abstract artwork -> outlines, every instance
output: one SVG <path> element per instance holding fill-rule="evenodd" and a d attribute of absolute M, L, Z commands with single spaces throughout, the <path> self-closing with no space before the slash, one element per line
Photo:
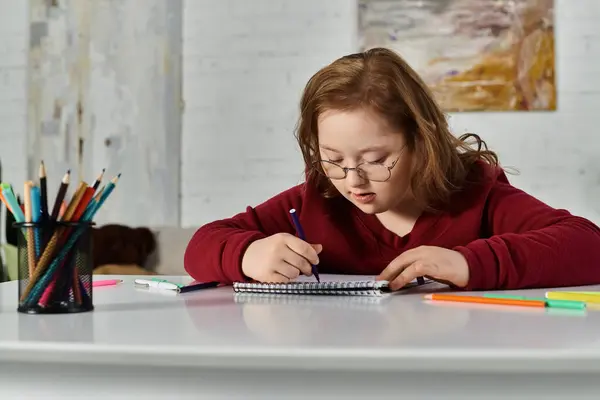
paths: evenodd
<path fill-rule="evenodd" d="M 447 112 L 466 111 L 517 111 L 556 110 L 554 30 L 554 0 L 359 0 L 359 39 L 360 51 L 375 47 L 384 47 L 394 50 L 410 64 L 429 86 L 441 107 Z"/>

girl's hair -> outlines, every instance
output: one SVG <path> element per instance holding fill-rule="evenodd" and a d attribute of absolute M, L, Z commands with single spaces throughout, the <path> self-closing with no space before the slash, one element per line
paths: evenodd
<path fill-rule="evenodd" d="M 333 197 L 338 193 L 326 177 L 322 174 L 318 141 L 318 117 L 327 110 L 347 111 L 362 108 L 369 109 L 384 118 L 391 128 L 404 132 L 413 161 L 410 178 L 410 186 L 417 202 L 427 209 L 434 210 L 446 203 L 453 192 L 460 190 L 464 186 L 468 173 L 475 162 L 481 160 L 495 166 L 499 164 L 497 155 L 488 149 L 486 144 L 478 135 L 469 133 L 457 138 L 450 131 L 445 116 L 435 101 L 431 92 L 415 71 L 398 55 L 389 49 L 375 48 L 365 52 L 344 56 L 318 71 L 307 83 L 300 103 L 301 115 L 295 132 L 302 152 L 306 167 L 307 180 L 314 183 L 326 197 Z M 469 139 L 475 143 L 475 149 L 468 144 Z"/>

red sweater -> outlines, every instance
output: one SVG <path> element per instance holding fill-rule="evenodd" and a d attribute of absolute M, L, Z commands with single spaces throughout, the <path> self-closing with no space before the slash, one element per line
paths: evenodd
<path fill-rule="evenodd" d="M 400 237 L 385 228 L 374 215 L 365 214 L 344 198 L 325 199 L 311 184 L 302 184 L 287 190 L 259 205 L 233 217 L 203 225 L 192 238 L 185 253 L 185 270 L 197 281 L 218 281 L 226 284 L 246 280 L 241 271 L 241 259 L 250 242 L 281 232 L 296 233 L 288 210 L 296 208 L 308 242 L 323 245 L 318 267 L 320 273 L 377 275 L 395 258 L 404 251 L 423 245 L 436 246 L 457 250 L 464 255 L 469 265 L 470 275 L 468 290 L 477 290 L 572 286 L 600 283 L 600 229 L 592 222 L 563 210 L 554 209 L 522 191 L 510 185 L 503 171 L 479 164 L 470 176 L 471 183 L 453 197 L 450 208 L 443 212 L 421 214 L 410 234 Z"/>

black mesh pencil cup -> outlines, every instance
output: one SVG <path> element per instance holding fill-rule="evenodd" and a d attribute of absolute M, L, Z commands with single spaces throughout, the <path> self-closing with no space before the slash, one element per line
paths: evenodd
<path fill-rule="evenodd" d="M 14 226 L 18 233 L 18 250 L 19 298 L 18 312 L 30 314 L 47 314 L 84 312 L 93 310 L 92 275 L 93 270 L 92 249 L 92 222 L 50 222 L 48 223 L 15 223 Z"/>

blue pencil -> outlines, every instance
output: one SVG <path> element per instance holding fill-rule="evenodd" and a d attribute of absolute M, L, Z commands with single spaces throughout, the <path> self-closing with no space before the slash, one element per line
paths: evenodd
<path fill-rule="evenodd" d="M 295 209 L 291 209 L 290 212 L 298 237 L 306 242 L 306 238 L 303 229 L 301 225 Z M 316 265 L 311 264 L 313 274 L 314 274 L 318 282 L 320 282 L 320 280 L 317 267 Z"/>
<path fill-rule="evenodd" d="M 43 217 L 41 195 L 41 191 L 39 187 L 33 186 L 31 189 L 31 198 L 32 218 L 32 222 L 39 223 Z M 40 258 L 41 245 L 41 236 L 40 228 L 36 226 L 34 229 L 35 241 L 35 251 L 36 261 Z"/>

